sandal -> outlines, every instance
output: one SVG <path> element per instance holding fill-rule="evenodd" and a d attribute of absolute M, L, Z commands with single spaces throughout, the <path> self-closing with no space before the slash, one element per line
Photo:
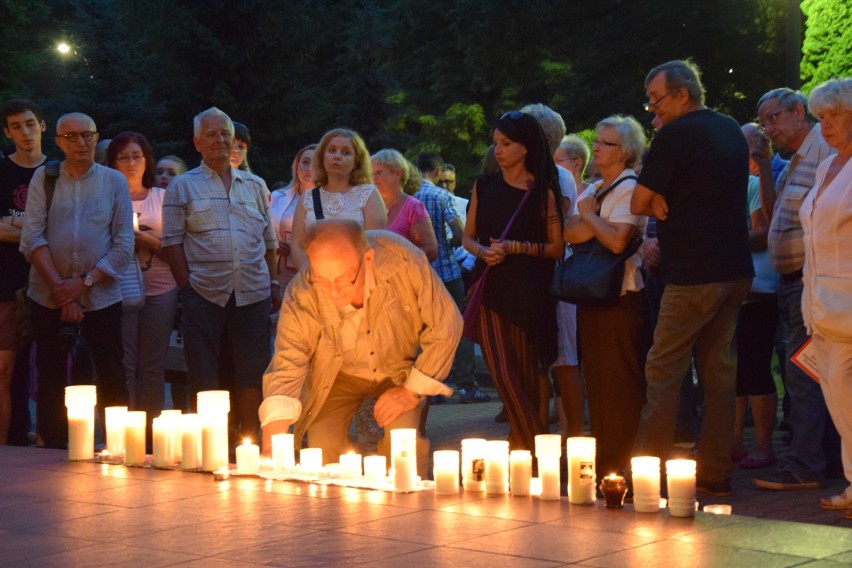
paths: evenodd
<path fill-rule="evenodd" d="M 852 491 L 847 490 L 846 492 L 826 498 L 820 499 L 820 504 L 822 508 L 827 509 L 839 510 L 848 509 L 852 510 Z"/>

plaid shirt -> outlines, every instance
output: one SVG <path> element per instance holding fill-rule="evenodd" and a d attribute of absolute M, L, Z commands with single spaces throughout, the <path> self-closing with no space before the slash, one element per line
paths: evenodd
<path fill-rule="evenodd" d="M 829 147 L 822 137 L 820 125 L 815 124 L 795 154 L 787 170 L 779 177 L 777 185 L 777 195 L 768 236 L 768 248 L 771 261 L 776 271 L 781 274 L 789 274 L 802 269 L 805 255 L 802 225 L 799 216 L 799 210 L 806 196 L 814 185 L 817 168 L 821 162 L 835 151 Z"/>
<path fill-rule="evenodd" d="M 225 306 L 233 292 L 237 307 L 260 301 L 270 296 L 270 275 L 265 259 L 265 251 L 277 248 L 277 241 L 269 217 L 269 191 L 261 178 L 232 168 L 232 189 L 227 193 L 220 176 L 206 165 L 202 165 L 173 179 L 165 195 L 163 210 L 163 247 L 182 244 L 189 269 L 190 283 L 199 295 L 220 306 Z"/>
<path fill-rule="evenodd" d="M 461 278 L 461 271 L 455 259 L 453 248 L 447 237 L 447 229 L 452 221 L 460 216 L 455 208 L 453 194 L 446 190 L 436 186 L 429 181 L 424 179 L 419 190 L 415 193 L 414 197 L 423 203 L 431 219 L 438 244 L 438 258 L 430 264 L 444 283 Z"/>

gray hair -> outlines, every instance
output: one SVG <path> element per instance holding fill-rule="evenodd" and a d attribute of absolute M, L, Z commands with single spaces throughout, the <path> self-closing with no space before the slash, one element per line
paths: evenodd
<path fill-rule="evenodd" d="M 595 130 L 597 131 L 605 127 L 613 127 L 618 135 L 621 145 L 621 155 L 627 167 L 631 168 L 635 168 L 639 163 L 646 144 L 646 137 L 640 123 L 633 116 L 613 115 L 602 120 L 596 125 Z"/>
<path fill-rule="evenodd" d="M 65 121 L 73 119 L 82 120 L 88 121 L 92 130 L 96 131 L 97 129 L 96 125 L 93 119 L 88 115 L 84 113 L 76 112 L 70 112 L 60 116 L 57 120 L 56 127 L 57 134 L 59 131 L 61 126 Z"/>
<path fill-rule="evenodd" d="M 703 84 L 701 82 L 701 72 L 698 66 L 690 60 L 673 60 L 660 65 L 652 69 L 647 75 L 645 81 L 645 88 L 660 72 L 665 72 L 666 85 L 667 91 L 673 91 L 682 88 L 686 90 L 690 99 L 695 102 L 703 105 L 705 100 L 705 92 Z"/>
<path fill-rule="evenodd" d="M 820 84 L 812 91 L 809 99 L 811 112 L 818 115 L 830 110 L 852 112 L 852 78 L 842 78 L 838 79 L 832 79 Z"/>
<path fill-rule="evenodd" d="M 777 100 L 787 110 L 792 110 L 797 104 L 801 104 L 807 115 L 808 109 L 808 100 L 802 92 L 783 87 L 770 90 L 761 97 L 757 104 L 757 111 L 767 102 L 771 100 Z"/>
<path fill-rule="evenodd" d="M 419 170 L 397 150 L 393 149 L 382 149 L 371 156 L 371 161 L 386 165 L 397 171 L 403 172 L 400 185 L 406 194 L 412 195 L 419 189 L 421 182 L 421 178 Z"/>
<path fill-rule="evenodd" d="M 193 120 L 193 133 L 196 138 L 201 136 L 201 124 L 204 119 L 210 117 L 220 117 L 225 119 L 227 126 L 232 138 L 234 137 L 234 127 L 233 122 L 229 116 L 218 108 L 214 106 L 196 115 Z"/>
<path fill-rule="evenodd" d="M 573 134 L 563 137 L 558 148 L 562 149 L 572 157 L 582 159 L 584 169 L 591 156 L 590 150 L 586 142 L 578 136 Z"/>
<path fill-rule="evenodd" d="M 544 132 L 551 154 L 556 151 L 566 132 L 566 127 L 562 116 L 549 107 L 540 103 L 525 105 L 520 111 L 531 116 L 538 122 Z"/>

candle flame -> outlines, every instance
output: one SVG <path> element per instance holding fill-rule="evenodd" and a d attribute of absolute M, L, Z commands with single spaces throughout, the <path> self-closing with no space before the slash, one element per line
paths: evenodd
<path fill-rule="evenodd" d="M 616 475 L 615 473 L 611 473 L 608 477 L 609 477 L 609 479 L 614 481 L 616 479 Z"/>
<path fill-rule="evenodd" d="M 249 438 L 244 438 L 243 443 L 243 445 L 250 445 L 251 443 L 251 439 Z"/>

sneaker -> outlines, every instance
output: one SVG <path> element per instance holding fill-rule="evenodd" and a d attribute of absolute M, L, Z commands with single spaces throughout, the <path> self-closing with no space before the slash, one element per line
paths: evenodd
<path fill-rule="evenodd" d="M 697 492 L 703 493 L 711 496 L 724 497 L 732 495 L 732 488 L 730 478 L 726 478 L 716 481 L 711 481 L 697 478 L 696 483 L 696 488 Z"/>
<path fill-rule="evenodd" d="M 778 491 L 791 490 L 818 489 L 821 487 L 821 482 L 814 480 L 808 480 L 795 473 L 784 470 L 780 470 L 775 473 L 767 474 L 753 479 L 753 484 L 759 488 Z"/>
<path fill-rule="evenodd" d="M 458 392 L 459 394 L 459 403 L 464 404 L 490 402 L 490 396 L 486 393 L 482 391 L 477 387 L 471 388 L 460 388 Z"/>

